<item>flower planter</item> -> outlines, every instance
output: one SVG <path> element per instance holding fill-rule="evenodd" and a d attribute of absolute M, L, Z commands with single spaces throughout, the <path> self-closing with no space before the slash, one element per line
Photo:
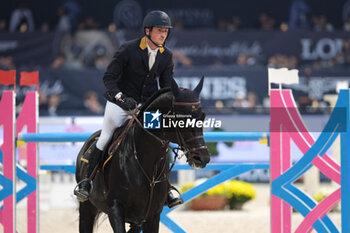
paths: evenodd
<path fill-rule="evenodd" d="M 245 203 L 230 203 L 229 205 L 231 210 L 242 210 L 243 208 L 243 204 Z"/>
<path fill-rule="evenodd" d="M 193 210 L 220 210 L 224 209 L 227 202 L 227 201 L 226 197 L 222 196 L 206 196 L 204 197 L 198 197 L 191 201 L 190 208 Z"/>

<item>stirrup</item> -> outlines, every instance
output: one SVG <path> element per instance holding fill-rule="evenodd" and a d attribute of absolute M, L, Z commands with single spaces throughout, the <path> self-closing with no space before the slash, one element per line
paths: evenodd
<path fill-rule="evenodd" d="M 183 199 L 182 194 L 180 192 L 176 187 L 171 185 L 171 188 L 170 186 L 169 190 L 173 190 L 177 192 L 179 195 L 179 197 L 182 201 Z"/>
<path fill-rule="evenodd" d="M 93 183 L 91 180 L 90 183 L 88 178 L 86 178 L 84 179 L 79 182 L 78 183 L 75 187 L 74 190 L 74 195 L 76 195 L 78 200 L 78 201 L 83 202 L 87 201 L 93 189 Z M 80 184 L 86 181 L 89 182 L 90 186 L 90 188 L 88 192 L 89 193 L 82 193 L 80 189 Z"/>
<path fill-rule="evenodd" d="M 167 204 L 169 208 L 173 208 L 179 205 L 184 203 L 184 200 L 181 193 L 180 192 L 176 187 L 172 186 L 171 185 L 168 191 L 169 193 L 172 190 L 176 191 L 178 193 L 178 197 L 175 197 L 176 201 L 175 201 L 171 203 L 167 203 Z"/>

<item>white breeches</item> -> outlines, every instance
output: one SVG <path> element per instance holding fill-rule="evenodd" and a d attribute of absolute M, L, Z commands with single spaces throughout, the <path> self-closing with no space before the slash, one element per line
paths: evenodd
<path fill-rule="evenodd" d="M 97 149 L 104 151 L 105 147 L 113 135 L 114 130 L 119 127 L 129 118 L 131 118 L 131 115 L 128 115 L 127 112 L 117 105 L 111 102 L 107 101 L 105 109 L 102 130 L 101 134 L 96 144 Z"/>

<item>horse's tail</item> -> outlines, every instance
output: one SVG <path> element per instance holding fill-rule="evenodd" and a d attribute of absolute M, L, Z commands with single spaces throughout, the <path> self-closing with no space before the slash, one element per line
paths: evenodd
<path fill-rule="evenodd" d="M 85 142 L 81 149 L 80 150 L 77 157 L 76 164 L 76 171 L 75 173 L 76 177 L 76 181 L 79 182 L 81 180 L 80 173 L 81 175 L 82 163 L 81 159 L 84 154 L 85 154 L 88 149 L 98 138 L 100 136 L 101 130 L 94 132 Z"/>

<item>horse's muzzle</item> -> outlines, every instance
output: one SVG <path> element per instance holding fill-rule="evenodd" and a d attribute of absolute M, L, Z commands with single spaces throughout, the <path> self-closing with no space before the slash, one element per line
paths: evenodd
<path fill-rule="evenodd" d="M 195 148 L 189 151 L 187 157 L 187 161 L 189 165 L 193 168 L 197 169 L 206 167 L 210 160 L 210 155 L 208 150 L 206 146 L 202 146 L 204 147 Z"/>

